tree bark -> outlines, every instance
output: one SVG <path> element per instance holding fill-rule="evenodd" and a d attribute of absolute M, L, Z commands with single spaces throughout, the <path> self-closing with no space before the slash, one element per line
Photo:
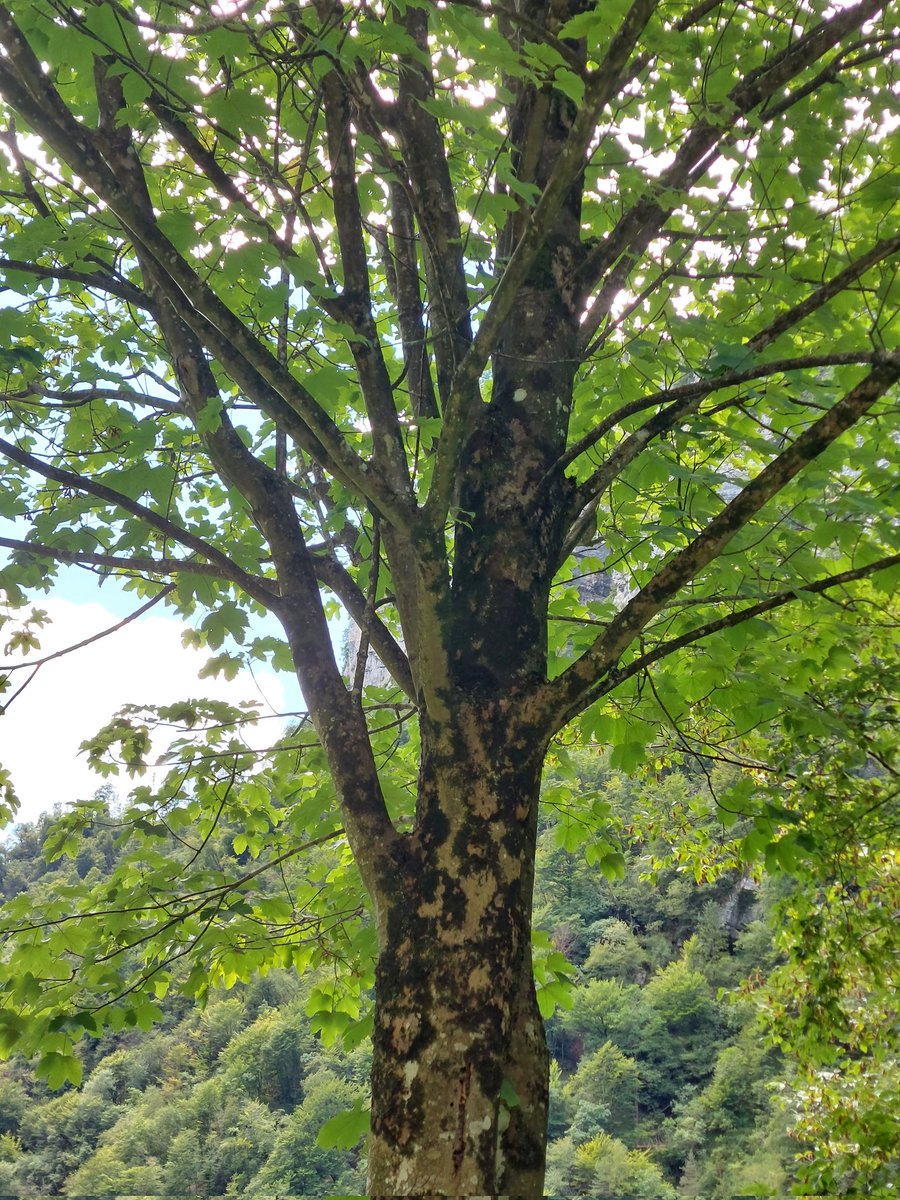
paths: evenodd
<path fill-rule="evenodd" d="M 525 751 L 507 725 L 508 706 L 493 701 L 462 705 L 446 729 L 424 731 L 417 826 L 398 852 L 396 890 L 383 926 L 377 975 L 372 1084 L 373 1100 L 368 1192 L 374 1196 L 470 1196 L 503 1194 L 529 1198 L 542 1196 L 548 1084 L 548 1056 L 533 983 L 530 931 L 540 756 Z"/>

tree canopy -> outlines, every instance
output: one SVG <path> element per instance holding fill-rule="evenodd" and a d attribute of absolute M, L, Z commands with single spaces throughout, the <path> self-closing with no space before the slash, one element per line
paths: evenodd
<path fill-rule="evenodd" d="M 115 1019 L 99 993 L 128 990 L 134 1020 L 153 1019 L 147 986 L 163 986 L 170 962 L 213 941 L 223 978 L 270 960 L 274 925 L 286 960 L 334 915 L 359 917 L 355 935 L 377 958 L 370 1185 L 377 1193 L 540 1193 L 548 1091 L 529 935 L 541 767 L 551 743 L 571 732 L 612 749 L 613 766 L 633 771 L 666 728 L 685 750 L 709 753 L 785 712 L 813 721 L 807 690 L 867 664 L 859 646 L 900 566 L 891 501 L 896 482 L 898 108 L 896 23 L 882 0 L 833 8 L 819 0 L 758 8 L 738 0 L 476 3 L 156 4 L 152 13 L 126 0 L 15 0 L 0 7 L 2 300 L 0 439 L 5 598 L 20 608 L 67 563 L 125 579 L 140 601 L 172 605 L 226 674 L 247 656 L 296 671 L 310 716 L 262 774 L 235 733 L 243 715 L 202 703 L 121 714 L 93 745 L 97 762 L 113 751 L 139 771 L 157 719 L 186 730 L 163 788 L 137 790 L 131 816 L 143 838 L 130 873 L 103 904 L 104 938 L 85 940 L 64 920 L 28 949 L 32 963 L 5 1018 L 13 1043 L 42 1028 L 64 1073 L 71 1031 Z M 223 815 L 244 821 L 235 851 L 275 859 L 344 837 L 375 915 L 368 926 L 359 884 L 305 891 L 266 913 L 243 895 L 256 876 L 185 877 Z M 355 664 L 345 681 L 328 637 L 328 608 L 338 606 L 360 629 Z M 184 861 L 167 859 L 146 842 L 165 827 L 186 841 Z M 150 958 L 123 981 L 120 948 L 143 944 Z M 82 967 L 48 993 L 41 983 L 72 953 Z M 594 862 L 618 870 L 598 813 Z M 251 616 L 274 613 L 285 637 L 255 636 Z M 385 664 L 388 687 L 365 687 L 369 652 Z M 90 807 L 72 816 L 60 844 L 90 818 Z M 161 888 L 179 895 L 173 913 L 159 913 Z M 28 617 L 15 645 L 34 645 Z"/>

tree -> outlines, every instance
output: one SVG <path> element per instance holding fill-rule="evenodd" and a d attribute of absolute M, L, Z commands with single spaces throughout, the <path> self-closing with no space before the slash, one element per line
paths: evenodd
<path fill-rule="evenodd" d="M 374 1194 L 541 1194 L 548 1061 L 532 976 L 530 916 L 540 774 L 553 739 L 574 722 L 631 771 L 664 725 L 693 749 L 778 715 L 779 697 L 840 666 L 898 556 L 885 499 L 896 451 L 889 392 L 900 376 L 900 355 L 889 347 L 899 238 L 887 232 L 896 197 L 896 33 L 883 0 L 756 9 L 736 1 L 449 3 L 154 5 L 153 15 L 128 0 L 9 0 L 0 10 L 0 91 L 4 105 L 2 514 L 21 524 L 3 584 L 12 604 L 49 585 L 60 563 L 125 577 L 140 596 L 201 617 L 198 639 L 292 662 L 310 712 L 294 741 L 295 767 L 251 780 L 245 746 L 186 756 L 167 798 L 140 790 L 132 811 L 139 837 L 171 832 L 194 847 L 175 862 L 147 849 L 154 885 L 126 864 L 105 904 L 107 951 L 53 909 L 9 960 L 6 1045 L 43 1035 L 50 1079 L 66 1077 L 74 1035 L 113 1019 L 115 1003 L 81 1006 L 47 961 L 78 951 L 88 992 L 120 987 L 115 962 L 145 955 L 127 1010 L 138 1023 L 154 1018 L 144 991 L 167 986 L 173 957 L 205 950 L 226 917 L 234 922 L 233 951 L 215 945 L 225 980 L 309 937 L 318 894 L 300 884 L 284 915 L 241 898 L 256 869 L 225 884 L 202 855 L 219 818 L 245 821 L 234 852 L 291 857 L 316 811 L 316 840 L 345 836 L 371 903 L 377 940 L 369 1188 Z M 344 681 L 332 650 L 325 612 L 336 600 L 361 630 L 353 679 Z M 136 771 L 146 757 L 148 717 L 131 711 L 103 735 Z M 157 885 L 204 866 L 204 884 L 163 918 Z M 217 731 L 241 716 L 188 705 L 161 718 Z M 249 615 L 266 609 L 279 620 L 285 639 L 248 638 Z M 370 649 L 390 673 L 389 689 L 364 687 Z M 623 587 L 578 592 L 575 579 L 614 571 Z M 91 820 L 90 808 L 64 826 L 57 849 Z M 29 624 L 11 640 L 27 651 L 35 636 Z M 597 862 L 618 869 L 612 847 L 599 848 Z M 256 920 L 281 937 L 261 946 Z M 322 764 L 334 783 L 308 783 Z"/>
<path fill-rule="evenodd" d="M 770 1032 L 792 1068 L 781 1097 L 793 1118 L 791 1134 L 800 1145 L 797 1172 L 801 1186 L 838 1193 L 878 1194 L 895 1186 L 900 1174 L 894 1151 L 898 1130 L 896 963 L 898 872 L 896 797 L 900 758 L 896 729 L 900 711 L 897 664 L 877 641 L 870 648 L 865 675 L 844 680 L 825 695 L 810 692 L 806 711 L 797 711 L 791 735 L 778 744 L 784 776 L 790 772 L 790 787 L 782 790 L 778 801 L 790 809 L 794 884 L 776 910 L 782 959 L 757 997 Z"/>

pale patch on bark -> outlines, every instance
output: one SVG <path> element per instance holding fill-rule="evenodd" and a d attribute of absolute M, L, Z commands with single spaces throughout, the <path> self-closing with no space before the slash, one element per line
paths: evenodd
<path fill-rule="evenodd" d="M 485 965 L 472 970 L 469 975 L 468 980 L 469 988 L 473 991 L 477 992 L 485 989 L 490 985 L 491 979 L 491 974 Z"/>
<path fill-rule="evenodd" d="M 419 1066 L 418 1062 L 412 1060 L 405 1063 L 403 1067 L 404 1078 L 407 1091 L 410 1089 L 412 1083 L 419 1071 Z"/>
<path fill-rule="evenodd" d="M 395 1018 L 391 1021 L 391 1041 L 393 1046 L 399 1054 L 403 1055 L 407 1053 L 414 1042 L 420 1030 L 421 1022 L 417 1013 Z"/>

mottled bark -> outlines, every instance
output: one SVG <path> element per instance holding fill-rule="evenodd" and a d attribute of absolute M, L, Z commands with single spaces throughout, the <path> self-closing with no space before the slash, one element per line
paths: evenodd
<path fill-rule="evenodd" d="M 374 1195 L 512 1195 L 535 1198 L 542 1194 L 549 1062 L 533 986 L 530 929 L 540 756 L 526 751 L 504 703 L 462 703 L 446 727 L 425 732 L 417 829 L 397 851 L 396 891 L 382 934 L 376 989 L 369 1192 Z"/>

